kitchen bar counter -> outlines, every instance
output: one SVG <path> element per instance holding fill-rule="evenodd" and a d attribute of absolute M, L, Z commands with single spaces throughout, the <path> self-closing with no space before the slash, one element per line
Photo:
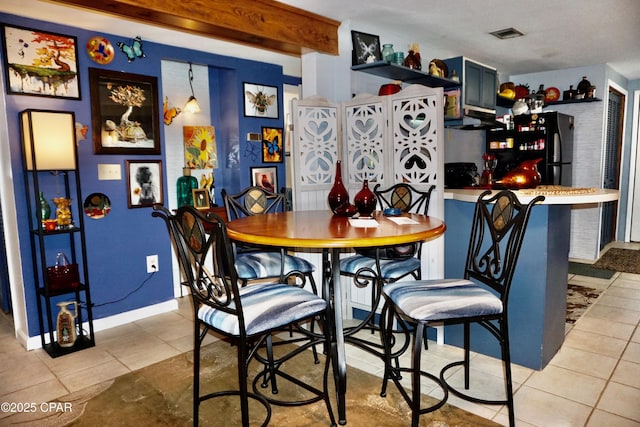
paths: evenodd
<path fill-rule="evenodd" d="M 568 205 L 598 203 L 605 202 L 614 201 L 618 199 L 619 194 L 618 190 L 586 188 L 558 187 L 554 186 L 540 186 L 536 189 L 515 190 L 521 203 L 527 203 L 532 199 L 538 195 L 544 195 L 546 199 L 542 204 L 551 205 Z M 445 189 L 443 198 L 448 199 L 469 202 L 475 202 L 484 189 Z"/>
<path fill-rule="evenodd" d="M 565 333 L 566 301 L 572 205 L 593 204 L 618 200 L 617 190 L 556 188 L 541 187 L 535 190 L 517 190 L 520 201 L 526 203 L 541 192 L 546 198 L 544 202 L 533 208 L 513 281 L 509 303 L 509 322 L 512 362 L 520 365 L 539 370 L 545 367 L 561 347 Z M 476 200 L 482 189 L 448 189 L 444 191 L 445 203 L 445 221 L 447 228 L 445 235 L 445 277 L 462 277 L 467 247 L 470 236 L 470 229 Z M 495 357 L 499 356 L 499 348 L 484 329 L 479 328 L 472 333 L 472 350 Z M 458 326 L 446 326 L 444 335 L 446 343 L 462 346 L 462 328 Z"/>

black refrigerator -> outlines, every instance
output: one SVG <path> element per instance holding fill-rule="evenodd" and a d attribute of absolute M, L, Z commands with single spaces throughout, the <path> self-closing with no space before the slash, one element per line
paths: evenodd
<path fill-rule="evenodd" d="M 486 151 L 496 156 L 497 164 L 494 173 L 494 179 L 500 179 L 509 171 L 525 160 L 541 159 L 537 166 L 541 176 L 541 184 L 572 186 L 572 170 L 574 118 L 568 115 L 556 112 L 535 113 L 513 116 L 512 122 L 507 121 L 504 128 L 494 128 L 486 131 Z"/>

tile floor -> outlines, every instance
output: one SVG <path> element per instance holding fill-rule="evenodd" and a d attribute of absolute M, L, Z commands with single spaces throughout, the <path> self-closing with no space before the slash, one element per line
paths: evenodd
<path fill-rule="evenodd" d="M 640 426 L 640 281 L 640 275 L 619 273 L 609 280 L 570 275 L 571 283 L 603 288 L 604 292 L 572 328 L 568 328 L 564 345 L 547 367 L 541 372 L 513 365 L 517 426 L 586 426 L 590 427 L 613 426 Z M 189 299 L 182 298 L 179 310 L 96 333 L 96 347 L 55 359 L 50 358 L 43 350 L 26 351 L 15 341 L 10 317 L 0 315 L 0 402 L 47 402 L 69 393 L 192 349 L 192 314 Z M 481 375 L 475 376 L 483 387 L 499 390 L 501 386 L 501 366 L 496 360 L 477 354 L 474 362 Z M 429 351 L 424 353 L 426 370 L 436 370 L 461 353 L 459 348 L 430 344 Z M 505 425 L 507 420 L 504 408 L 470 404 L 450 396 L 450 403 Z M 379 375 L 381 371 L 380 362 L 356 349 L 348 347 L 349 362 L 357 361 L 358 367 Z M 2 420 L 10 414 L 0 412 L 0 425 L 5 425 Z"/>

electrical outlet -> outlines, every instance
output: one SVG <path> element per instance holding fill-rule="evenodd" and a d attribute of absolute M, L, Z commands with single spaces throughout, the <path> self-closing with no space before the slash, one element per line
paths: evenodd
<path fill-rule="evenodd" d="M 158 255 L 148 255 L 146 258 L 147 273 L 153 273 L 158 271 L 159 269 L 158 259 Z"/>

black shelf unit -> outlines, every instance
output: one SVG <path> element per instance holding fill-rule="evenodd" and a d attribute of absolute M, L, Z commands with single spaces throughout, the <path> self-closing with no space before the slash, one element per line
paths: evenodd
<path fill-rule="evenodd" d="M 437 87 L 450 88 L 460 86 L 460 82 L 451 79 L 434 76 L 420 70 L 413 69 L 392 63 L 388 61 L 375 61 L 377 62 L 355 65 L 350 68 L 354 71 L 358 71 L 394 80 L 402 81 L 407 83 L 420 84 L 430 87 Z"/>
<path fill-rule="evenodd" d="M 71 115 L 70 124 L 75 124 L 75 116 L 73 112 L 48 111 L 44 110 L 26 110 L 21 113 L 23 150 L 25 192 L 30 230 L 30 240 L 32 251 L 32 262 L 37 303 L 39 327 L 42 347 L 53 358 L 95 346 L 92 306 L 90 292 L 82 202 L 75 139 L 73 142 L 75 169 L 59 170 L 38 169 L 32 136 L 26 137 L 24 132 L 31 132 L 31 124 L 24 116 L 36 113 L 62 113 Z M 63 182 L 61 196 L 75 202 L 71 205 L 73 227 L 46 231 L 39 217 L 40 204 L 39 197 L 44 180 L 57 180 L 55 187 L 59 186 L 61 177 Z M 50 288 L 47 277 L 47 267 L 55 264 L 55 260 L 47 250 L 49 239 L 55 239 L 55 249 L 64 248 L 63 253 L 69 257 L 69 262 L 78 264 L 80 281 L 78 286 L 62 290 Z M 53 313 L 51 306 L 66 300 L 60 297 L 68 295 L 66 301 L 77 302 L 75 323 L 77 336 L 74 345 L 67 347 L 59 346 L 54 335 L 57 315 Z M 86 321 L 88 330 L 82 328 Z M 75 135 L 74 128 L 71 135 Z M 34 165 L 30 169 L 27 165 Z"/>

